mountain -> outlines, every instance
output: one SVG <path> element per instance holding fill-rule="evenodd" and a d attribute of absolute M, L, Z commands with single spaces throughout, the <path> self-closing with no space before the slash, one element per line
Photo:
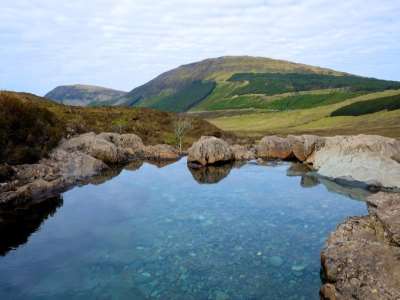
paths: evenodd
<path fill-rule="evenodd" d="M 357 76 L 324 68 L 280 60 L 259 57 L 239 56 L 228 56 L 218 58 L 208 59 L 198 62 L 182 66 L 162 74 L 145 84 L 120 97 L 109 102 L 115 105 L 148 107 L 166 111 L 180 112 L 187 111 L 205 111 L 253 108 L 275 110 L 300 109 L 336 103 L 364 93 L 382 91 L 388 89 L 400 88 L 400 82 L 387 81 Z"/>
<path fill-rule="evenodd" d="M 66 85 L 64 86 L 59 86 L 54 89 L 45 95 L 45 97 L 60 103 L 70 105 L 78 106 L 99 105 L 106 103 L 111 100 L 117 98 L 124 96 L 126 92 L 111 89 L 97 86 L 89 85 Z"/>

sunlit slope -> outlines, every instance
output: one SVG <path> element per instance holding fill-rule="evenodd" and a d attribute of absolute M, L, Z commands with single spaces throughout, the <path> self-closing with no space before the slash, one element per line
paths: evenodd
<path fill-rule="evenodd" d="M 345 75 L 345 73 L 337 72 L 333 70 L 285 61 L 258 57 L 236 56 L 230 56 L 206 60 L 182 66 L 162 74 L 149 82 L 133 90 L 126 95 L 114 101 L 114 105 L 120 105 L 149 107 L 173 111 L 181 111 L 192 109 L 210 97 L 215 97 L 214 93 L 219 89 L 219 85 L 226 83 L 236 74 L 243 73 L 276 73 L 317 74 L 332 75 L 336 76 Z M 236 81 L 230 81 L 232 87 L 237 88 L 243 86 L 242 82 Z M 167 101 L 168 105 L 161 103 Z"/>
<path fill-rule="evenodd" d="M 318 67 L 267 58 L 239 56 L 239 57 L 230 56 L 206 60 L 182 66 L 162 74 L 149 82 L 133 90 L 120 98 L 112 100 L 109 104 L 129 106 L 148 107 L 166 111 L 182 112 L 187 111 L 210 111 L 232 109 L 254 108 L 258 109 L 285 110 L 303 108 L 311 108 L 340 102 L 353 97 L 368 93 L 400 88 L 400 82 L 389 81 L 362 77 Z"/>
<path fill-rule="evenodd" d="M 212 117 L 207 119 L 212 123 L 222 129 L 248 135 L 279 134 L 290 134 L 311 133 L 327 135 L 340 134 L 355 134 L 359 133 L 378 134 L 395 137 L 400 137 L 400 109 L 390 110 L 383 110 L 358 116 L 331 116 L 331 114 L 341 108 L 357 103 L 367 102 L 375 99 L 376 101 L 383 100 L 395 96 L 400 103 L 400 90 L 389 90 L 382 92 L 372 93 L 352 98 L 338 103 L 307 109 L 299 109 L 295 110 L 274 112 L 262 110 L 254 112 L 247 112 L 241 115 Z"/>

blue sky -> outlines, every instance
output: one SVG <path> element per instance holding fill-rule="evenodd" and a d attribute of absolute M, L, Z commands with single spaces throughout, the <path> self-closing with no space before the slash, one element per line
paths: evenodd
<path fill-rule="evenodd" d="M 385 79 L 400 80 L 400 1 L 396 0 L 251 0 L 170 0 L 166 1 L 132 0 L 72 0 L 66 1 L 44 0 L 0 0 L 0 89 L 32 92 L 41 95 L 58 85 L 79 83 L 99 85 L 124 90 L 129 90 L 176 66 L 207 58 L 228 55 L 252 55 L 283 59 L 331 68 L 357 74 Z"/>

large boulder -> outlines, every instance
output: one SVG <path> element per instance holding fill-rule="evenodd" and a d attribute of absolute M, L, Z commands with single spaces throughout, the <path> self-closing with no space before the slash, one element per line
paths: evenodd
<path fill-rule="evenodd" d="M 149 160 L 160 161 L 172 161 L 177 160 L 180 158 L 180 154 L 178 150 L 175 148 L 169 145 L 163 144 L 158 144 L 160 145 L 146 146 L 144 149 L 144 154 L 145 158 Z"/>
<path fill-rule="evenodd" d="M 400 165 L 398 158 L 400 151 L 400 141 L 394 139 L 372 135 L 360 135 L 356 136 L 340 136 L 325 138 L 324 146 L 316 150 L 308 161 L 317 169 L 319 174 L 326 177 L 354 181 L 362 182 L 372 186 L 377 186 L 392 189 L 396 189 L 400 188 Z"/>
<path fill-rule="evenodd" d="M 188 152 L 188 163 L 195 164 L 199 164 L 203 166 L 222 162 L 226 162 L 230 161 L 234 159 L 234 155 L 230 147 L 226 142 L 221 139 L 215 137 L 207 136 L 202 136 L 199 140 L 192 145 Z"/>
<path fill-rule="evenodd" d="M 256 147 L 256 154 L 258 158 L 271 159 L 280 159 L 284 160 L 291 159 L 293 155 L 292 147 L 289 138 L 284 138 L 277 136 L 267 136 L 262 139 Z"/>
<path fill-rule="evenodd" d="M 107 169 L 108 167 L 104 162 L 86 154 L 82 152 L 77 151 L 73 152 L 67 152 L 61 149 L 57 149 L 51 153 L 48 163 L 48 165 L 52 165 L 53 169 L 57 169 L 60 175 L 65 178 L 72 178 L 76 180 L 84 179 L 93 176 L 97 174 L 103 170 Z"/>
<path fill-rule="evenodd" d="M 314 135 L 306 135 L 296 136 L 290 135 L 288 137 L 288 141 L 291 146 L 292 151 L 294 156 L 300 161 L 305 161 L 317 150 L 321 148 L 324 144 L 325 138 Z"/>
<path fill-rule="evenodd" d="M 119 150 L 119 151 L 123 153 L 130 158 L 142 158 L 144 154 L 144 145 L 142 139 L 138 136 L 134 134 L 128 134 L 106 133 L 100 133 L 97 137 L 101 138 L 114 144 Z"/>
<path fill-rule="evenodd" d="M 73 138 L 63 141 L 59 147 L 59 148 L 68 152 L 74 152 L 79 151 L 89 155 L 102 161 L 106 163 L 114 164 L 119 163 L 124 161 L 128 158 L 120 152 L 115 144 L 107 140 L 102 136 L 98 136 L 94 133 L 86 133 Z"/>

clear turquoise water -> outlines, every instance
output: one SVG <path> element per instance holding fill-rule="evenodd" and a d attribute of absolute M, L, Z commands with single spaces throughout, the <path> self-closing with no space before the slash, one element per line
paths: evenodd
<path fill-rule="evenodd" d="M 289 164 L 263 167 L 249 162 L 239 168 L 216 168 L 191 174 L 184 159 L 161 169 L 146 163 L 137 171 L 123 170 L 119 175 L 106 182 L 77 187 L 63 194 L 63 198 L 42 205 L 37 216 L 30 211 L 4 227 L 8 237 L 0 243 L 4 253 L 0 258 L 0 299 L 245 299 L 319 299 L 320 275 L 320 251 L 328 234 L 348 216 L 366 214 L 366 207 L 364 203 L 327 190 L 326 186 L 307 178 L 286 176 Z M 210 185 L 204 182 L 218 182 Z"/>

